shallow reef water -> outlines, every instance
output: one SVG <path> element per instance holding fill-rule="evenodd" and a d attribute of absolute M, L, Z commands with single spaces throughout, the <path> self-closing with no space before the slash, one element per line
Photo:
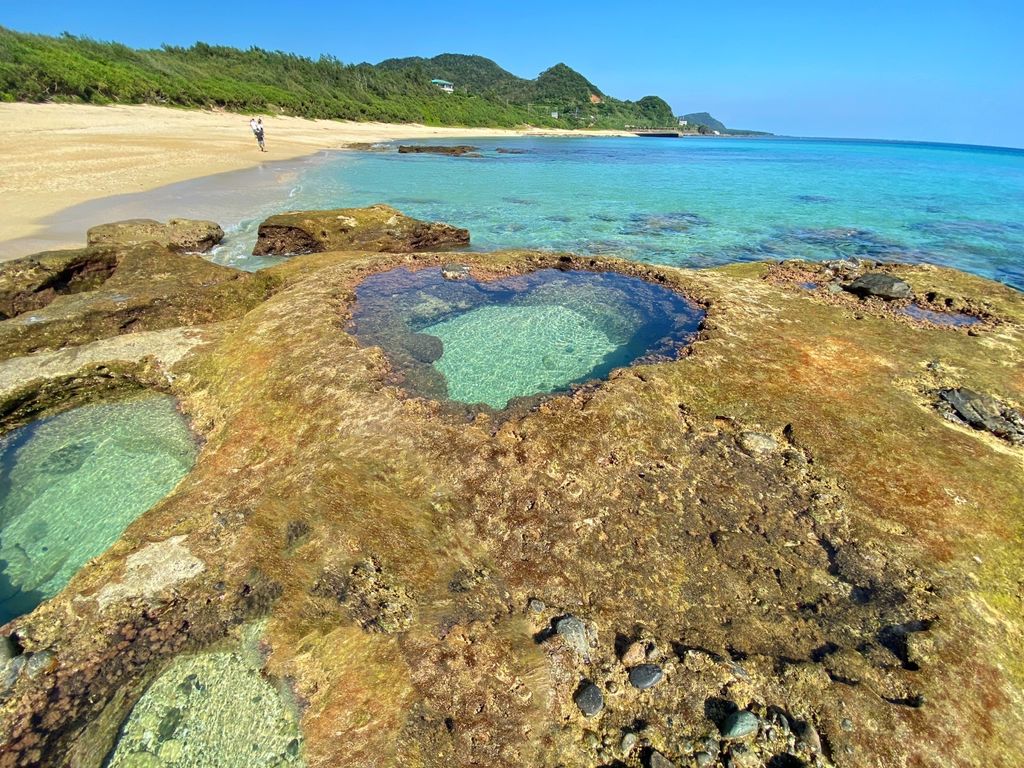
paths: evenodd
<path fill-rule="evenodd" d="M 517 398 L 562 391 L 576 384 L 605 377 L 614 369 L 641 360 L 673 359 L 699 328 L 704 311 L 675 292 L 640 279 L 609 272 L 600 273 L 549 269 L 489 282 L 471 278 L 447 281 L 436 268 L 413 271 L 400 268 L 367 278 L 358 288 L 352 328 L 362 344 L 382 346 L 404 386 L 414 394 L 501 409 Z"/>
<path fill-rule="evenodd" d="M 262 663 L 255 644 L 260 628 L 258 624 L 247 628 L 246 637 L 238 647 L 178 657 L 169 663 L 136 703 L 122 727 L 115 745 L 106 763 L 106 768 L 210 768 L 248 768 L 252 766 L 303 766 L 297 714 L 285 695 L 261 674 Z"/>
<path fill-rule="evenodd" d="M 33 422 L 0 438 L 0 624 L 28 612 L 63 588 L 80 567 L 112 545 L 127 525 L 166 495 L 191 468 L 197 451 L 196 443 L 173 398 L 161 395 L 148 395 L 120 402 L 89 405 Z"/>

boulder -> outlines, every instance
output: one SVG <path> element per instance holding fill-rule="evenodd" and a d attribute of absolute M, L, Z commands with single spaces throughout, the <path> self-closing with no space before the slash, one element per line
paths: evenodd
<path fill-rule="evenodd" d="M 9 290 L 5 296 L 10 309 L 25 309 L 22 313 L 0 322 L 0 361 L 37 351 L 73 346 L 126 333 L 204 324 L 239 317 L 267 297 L 274 284 L 273 278 L 215 264 L 200 256 L 179 253 L 153 242 L 120 248 L 98 247 L 28 257 L 6 263 L 0 273 L 0 286 L 4 275 L 38 275 L 39 264 L 63 264 L 94 265 L 91 279 L 87 280 L 83 271 L 78 282 L 68 281 L 75 289 L 58 292 L 51 282 L 50 287 L 34 291 Z"/>
<path fill-rule="evenodd" d="M 118 264 L 118 254 L 113 248 L 87 248 L 46 252 L 0 264 L 0 320 L 6 319 L 44 307 L 60 295 L 77 293 L 94 289 L 110 277 Z"/>
<path fill-rule="evenodd" d="M 994 398 L 965 388 L 948 388 L 939 391 L 940 409 L 950 416 L 965 422 L 973 428 L 985 431 L 1016 444 L 1024 444 L 1024 416 L 1017 411 L 1002 404 Z"/>
<path fill-rule="evenodd" d="M 479 148 L 474 146 L 465 145 L 445 146 L 419 145 L 399 145 L 398 152 L 404 154 L 418 154 L 422 153 L 447 155 L 452 156 L 463 156 L 472 154 L 477 157 L 476 153 Z"/>
<path fill-rule="evenodd" d="M 225 233 L 217 223 L 210 221 L 173 218 L 165 224 L 151 219 L 133 219 L 99 225 L 88 230 L 87 237 L 87 245 L 132 245 L 147 242 L 155 242 L 177 252 L 194 253 L 207 253 L 223 239 Z"/>
<path fill-rule="evenodd" d="M 261 256 L 274 255 L 281 256 L 340 250 L 402 253 L 468 245 L 470 238 L 468 230 L 437 222 L 426 222 L 409 217 L 388 205 L 374 205 L 366 208 L 340 209 L 321 211 L 290 212 L 272 216 L 261 224 L 253 254 Z"/>
<path fill-rule="evenodd" d="M 877 297 L 887 300 L 910 299 L 913 295 L 911 286 L 906 282 L 888 274 L 875 272 L 862 275 L 843 287 L 848 291 L 864 298 L 871 297 Z"/>

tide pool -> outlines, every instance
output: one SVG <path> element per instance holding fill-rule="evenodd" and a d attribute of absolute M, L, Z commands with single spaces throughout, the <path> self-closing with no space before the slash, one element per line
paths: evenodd
<path fill-rule="evenodd" d="M 30 611 L 42 601 L 57 594 L 88 560 L 103 553 L 132 521 L 166 495 L 192 467 L 197 449 L 189 428 L 170 397 L 149 395 L 126 401 L 85 406 L 23 426 L 0 439 L 0 624 Z"/>
<path fill-rule="evenodd" d="M 698 329 L 704 311 L 669 289 L 621 274 L 547 269 L 488 282 L 467 276 L 447 281 L 438 267 L 412 271 L 400 268 L 366 278 L 358 287 L 352 327 L 362 344 L 380 346 L 388 355 L 396 378 L 413 394 L 502 410 L 514 399 L 568 390 L 573 385 L 606 377 L 613 369 L 638 361 L 672 360 Z"/>
<path fill-rule="evenodd" d="M 764 259 L 861 257 L 906 262 L 924 261 L 959 268 L 1024 289 L 1024 150 L 891 142 L 788 139 L 515 138 L 477 141 L 484 157 L 468 158 L 376 152 L 332 152 L 304 165 L 272 201 L 244 221 L 229 222 L 227 243 L 215 253 L 214 260 L 254 269 L 269 263 L 249 256 L 261 216 L 269 211 L 360 206 L 384 201 L 419 219 L 444 220 L 470 229 L 475 250 L 522 247 L 616 255 L 639 261 L 694 267 Z M 498 154 L 498 147 L 522 150 L 523 154 Z"/>

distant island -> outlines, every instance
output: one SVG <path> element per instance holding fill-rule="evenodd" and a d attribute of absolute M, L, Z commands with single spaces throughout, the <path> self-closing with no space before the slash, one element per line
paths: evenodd
<path fill-rule="evenodd" d="M 430 58 L 389 59 L 377 64 L 345 64 L 329 55 L 315 59 L 252 47 L 247 50 L 197 43 L 190 47 L 164 46 L 158 49 L 141 49 L 64 34 L 56 37 L 24 33 L 0 27 L 0 101 L 150 104 L 280 114 L 311 118 L 453 126 L 508 127 L 531 126 L 566 129 L 685 128 L 681 122 L 729 135 L 757 133 L 728 129 L 705 112 L 677 118 L 667 101 L 653 94 L 634 101 L 613 98 L 563 62 L 554 65 L 532 80 L 519 77 L 480 55 L 444 54 Z"/>

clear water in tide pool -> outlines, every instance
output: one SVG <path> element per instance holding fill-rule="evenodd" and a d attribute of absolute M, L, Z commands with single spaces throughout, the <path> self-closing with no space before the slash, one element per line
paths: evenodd
<path fill-rule="evenodd" d="M 376 152 L 327 152 L 315 162 L 307 162 L 272 196 L 262 190 L 261 208 L 242 221 L 228 221 L 228 240 L 213 259 L 253 269 L 272 262 L 249 256 L 261 217 L 280 210 L 361 206 L 386 202 L 413 216 L 469 227 L 475 250 L 523 247 L 618 255 L 632 260 L 698 267 L 741 261 L 789 258 L 827 259 L 852 256 L 898 261 L 925 261 L 956 267 L 1024 289 L 1024 150 L 891 142 L 786 139 L 724 139 L 574 138 L 475 139 L 484 157 L 468 158 Z M 524 150 L 523 154 L 498 154 L 498 147 Z"/>
<path fill-rule="evenodd" d="M 161 768 L 249 768 L 256 766 L 300 768 L 304 763 L 301 756 L 301 738 L 296 711 L 286 696 L 261 674 L 262 661 L 256 646 L 263 625 L 246 626 L 246 636 L 238 647 L 174 658 L 156 678 L 132 709 L 120 731 L 117 742 L 106 763 L 106 768 Z"/>
<path fill-rule="evenodd" d="M 669 289 L 615 273 L 545 270 L 489 282 L 472 279 L 444 280 L 438 267 L 412 271 L 400 268 L 366 278 L 358 287 L 352 326 L 361 343 L 383 347 L 403 385 L 414 394 L 501 409 L 517 398 L 566 390 L 574 384 L 605 377 L 611 370 L 641 360 L 671 359 L 694 336 L 704 311 Z"/>
<path fill-rule="evenodd" d="M 125 401 L 85 406 L 28 424 L 0 438 L 0 624 L 32 610 L 43 600 L 57 594 L 89 559 L 96 557 L 113 544 L 128 524 L 166 495 L 191 468 L 198 448 L 183 417 L 177 411 L 173 397 L 147 395 Z"/>

